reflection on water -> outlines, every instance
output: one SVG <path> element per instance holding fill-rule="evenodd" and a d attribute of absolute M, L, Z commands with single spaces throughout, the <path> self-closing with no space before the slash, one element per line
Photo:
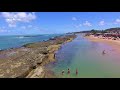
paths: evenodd
<path fill-rule="evenodd" d="M 115 52 L 113 48 L 105 44 L 96 42 L 92 42 L 84 38 L 80 35 L 78 35 L 76 39 L 73 40 L 73 41 L 66 44 L 62 46 L 62 48 L 57 52 L 56 57 L 56 62 L 54 62 L 48 65 L 49 69 L 50 67 L 52 71 L 54 71 L 57 76 L 62 78 L 79 78 L 83 77 L 87 78 L 92 77 L 92 78 L 101 77 L 99 78 L 106 77 L 120 77 L 120 56 L 119 54 Z M 69 67 L 71 72 L 69 76 L 67 73 L 67 70 Z M 105 56 L 104 54 L 103 56 L 102 52 L 104 49 L 106 52 Z M 64 75 L 61 75 L 62 70 L 66 70 L 65 71 Z M 78 70 L 78 74 L 76 77 L 76 67 Z"/>

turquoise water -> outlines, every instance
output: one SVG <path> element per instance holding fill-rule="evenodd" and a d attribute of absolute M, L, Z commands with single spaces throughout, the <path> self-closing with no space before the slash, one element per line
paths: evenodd
<path fill-rule="evenodd" d="M 84 38 L 80 35 L 78 35 L 76 39 L 73 40 L 73 41 L 66 44 L 62 46 L 62 48 L 58 51 L 56 53 L 56 61 L 49 64 L 47 67 L 54 72 L 57 77 L 64 78 L 107 78 L 112 77 L 112 78 L 116 77 L 120 77 L 120 56 L 119 54 L 115 52 L 114 48 L 103 43 L 93 42 L 88 40 Z M 106 50 L 106 54 L 104 56 L 102 53 L 103 50 Z M 70 72 L 71 71 L 69 75 L 67 73 L 67 69 L 70 68 Z M 78 75 L 75 74 L 76 68 L 78 69 Z M 66 71 L 65 72 L 64 75 L 61 75 L 62 70 Z"/>
<path fill-rule="evenodd" d="M 25 44 L 30 43 L 36 42 L 40 41 L 47 40 L 50 38 L 61 35 L 64 35 L 62 34 L 45 34 L 41 35 L 26 35 L 28 36 L 20 35 L 6 36 L 0 36 L 0 50 L 12 48 L 19 47 Z"/>

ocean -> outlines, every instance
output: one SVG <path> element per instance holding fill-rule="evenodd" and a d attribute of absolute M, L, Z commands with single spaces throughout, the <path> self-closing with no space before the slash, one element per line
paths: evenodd
<path fill-rule="evenodd" d="M 65 35 L 63 34 L 42 34 L 40 35 L 18 35 L 4 36 L 0 36 L 0 50 L 9 49 L 9 48 L 13 48 L 22 47 L 20 46 L 24 45 L 28 43 L 32 43 L 41 41 L 45 40 L 49 40 L 50 38 L 54 38 L 56 36 Z"/>

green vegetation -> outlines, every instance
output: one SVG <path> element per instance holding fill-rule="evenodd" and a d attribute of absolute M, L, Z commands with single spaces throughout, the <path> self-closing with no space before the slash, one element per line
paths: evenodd
<path fill-rule="evenodd" d="M 91 33 L 94 34 L 98 33 L 98 31 L 93 29 L 92 28 Z"/>
<path fill-rule="evenodd" d="M 107 31 L 103 30 L 100 32 L 103 34 L 107 33 Z"/>
<path fill-rule="evenodd" d="M 39 47 L 39 43 L 28 43 L 30 44 L 25 44 L 24 47 L 30 48 L 34 48 Z"/>

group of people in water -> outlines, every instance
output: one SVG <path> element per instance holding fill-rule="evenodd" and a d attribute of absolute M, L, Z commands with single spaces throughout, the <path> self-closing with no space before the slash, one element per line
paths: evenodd
<path fill-rule="evenodd" d="M 69 67 L 67 73 L 68 74 L 70 74 L 71 73 Z M 78 69 L 76 69 L 76 75 L 78 75 Z M 63 69 L 62 74 L 63 76 L 65 72 L 65 71 Z"/>
<path fill-rule="evenodd" d="M 68 67 L 67 74 L 70 74 L 71 73 L 69 68 Z M 105 50 L 103 50 L 102 54 L 104 54 L 102 55 L 106 54 Z M 64 75 L 65 71 L 63 69 L 62 71 L 62 75 Z M 78 70 L 77 68 L 75 74 L 78 75 Z"/>

